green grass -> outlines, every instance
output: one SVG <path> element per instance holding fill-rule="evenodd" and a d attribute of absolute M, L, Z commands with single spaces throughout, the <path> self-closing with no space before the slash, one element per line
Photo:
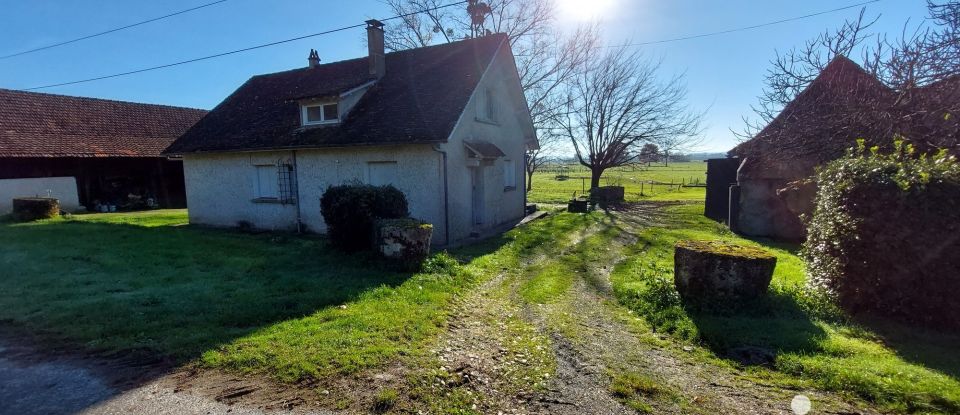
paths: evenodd
<path fill-rule="evenodd" d="M 653 413 L 653 408 L 647 401 L 668 399 L 679 403 L 680 398 L 674 391 L 664 386 L 662 382 L 640 374 L 631 372 L 619 373 L 614 375 L 609 388 L 614 397 L 627 406 L 641 413 Z"/>
<path fill-rule="evenodd" d="M 742 239 L 702 216 L 702 203 L 670 207 L 671 220 L 666 226 L 647 229 L 641 233 L 638 243 L 632 247 L 632 257 L 616 267 L 611 277 L 619 300 L 643 316 L 658 331 L 670 333 L 682 342 L 700 342 L 722 358 L 739 346 L 759 346 L 777 352 L 772 370 L 751 368 L 753 374 L 760 377 L 789 382 L 794 379 L 829 390 L 853 394 L 893 411 L 929 413 L 960 412 L 960 358 L 955 354 L 960 348 L 960 339 L 956 335 L 929 333 L 884 322 L 882 330 L 871 324 L 854 324 L 822 297 L 807 290 L 804 285 L 806 277 L 802 261 L 797 257 L 797 247 Z M 673 288 L 673 245 L 681 239 L 723 240 L 767 249 L 777 257 L 778 261 L 768 298 L 749 305 L 747 312 L 699 313 L 685 308 Z"/>
<path fill-rule="evenodd" d="M 129 214 L 92 214 L 26 224 L 0 223 L 0 263 L 5 271 L 0 281 L 0 320 L 22 329 L 45 333 L 49 338 L 108 353 L 134 351 L 248 373 L 263 373 L 288 382 L 368 369 L 398 357 L 416 355 L 444 328 L 450 303 L 455 296 L 503 268 L 518 265 L 521 258 L 551 249 L 549 242 L 582 227 L 574 215 L 539 221 L 490 241 L 454 252 L 468 262 L 462 266 L 442 255 L 434 257 L 422 273 L 394 273 L 370 256 L 342 254 L 329 248 L 324 239 L 276 234 L 249 235 L 234 231 L 181 226 L 186 222 L 186 211 L 155 211 Z"/>
<path fill-rule="evenodd" d="M 698 180 L 701 184 L 706 182 L 706 162 L 683 162 L 670 164 L 668 167 L 658 166 L 631 168 L 615 168 L 605 172 L 600 185 L 621 185 L 625 187 L 625 196 L 628 201 L 651 200 L 702 200 L 705 196 L 705 189 L 701 187 L 679 188 L 658 184 L 651 186 L 648 181 L 679 184 Z M 574 165 L 568 174 L 571 178 L 564 180 L 557 180 L 555 171 L 538 172 L 534 174 L 533 188 L 527 197 L 531 203 L 566 203 L 576 191 L 581 196 L 584 189 L 589 190 L 590 184 L 590 173 Z"/>

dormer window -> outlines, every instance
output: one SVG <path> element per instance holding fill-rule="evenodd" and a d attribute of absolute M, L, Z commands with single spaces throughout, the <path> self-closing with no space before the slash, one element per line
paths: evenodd
<path fill-rule="evenodd" d="M 318 104 L 302 105 L 302 115 L 303 125 L 310 125 L 334 123 L 339 122 L 339 109 L 337 103 L 322 103 Z"/>

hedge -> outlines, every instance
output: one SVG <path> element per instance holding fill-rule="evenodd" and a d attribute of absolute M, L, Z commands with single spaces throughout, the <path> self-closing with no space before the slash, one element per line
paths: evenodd
<path fill-rule="evenodd" d="M 916 155 L 912 146 L 898 139 L 891 154 L 881 154 L 877 148 L 865 149 L 862 141 L 844 157 L 828 164 L 819 170 L 816 177 L 819 189 L 803 252 L 813 285 L 829 292 L 843 308 L 854 314 L 865 313 L 890 317 L 906 322 L 941 328 L 960 328 L 960 245 L 960 166 L 955 157 L 945 152 Z"/>
<path fill-rule="evenodd" d="M 404 193 L 392 186 L 350 185 L 330 186 L 321 197 L 321 212 L 328 229 L 328 236 L 334 246 L 347 251 L 357 251 L 371 248 L 374 235 L 373 226 L 378 219 L 396 219 L 408 216 L 408 205 Z"/>

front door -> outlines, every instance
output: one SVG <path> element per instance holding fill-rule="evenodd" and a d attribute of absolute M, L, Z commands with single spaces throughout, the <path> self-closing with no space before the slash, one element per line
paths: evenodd
<path fill-rule="evenodd" d="M 479 225 L 483 223 L 484 210 L 483 185 L 483 167 L 470 168 L 471 176 L 472 211 L 472 219 L 474 225 Z"/>

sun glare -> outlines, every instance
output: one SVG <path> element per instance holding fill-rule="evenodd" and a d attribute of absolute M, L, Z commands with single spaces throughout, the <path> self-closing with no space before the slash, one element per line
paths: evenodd
<path fill-rule="evenodd" d="M 559 14 L 562 19 L 584 21 L 601 19 L 607 16 L 611 11 L 617 0 L 556 0 Z"/>

